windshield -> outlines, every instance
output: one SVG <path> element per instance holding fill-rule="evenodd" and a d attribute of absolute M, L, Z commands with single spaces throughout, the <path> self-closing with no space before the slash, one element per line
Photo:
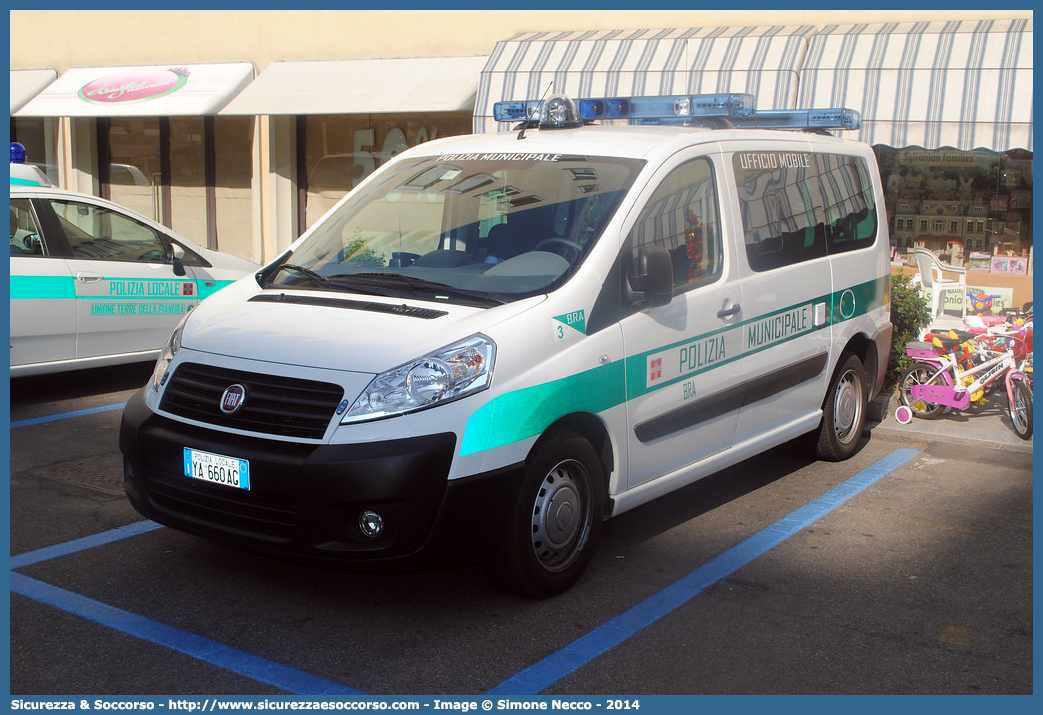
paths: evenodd
<path fill-rule="evenodd" d="M 571 275 L 592 247 L 643 164 L 640 160 L 605 157 L 517 154 L 476 154 L 430 157 L 404 161 L 358 192 L 336 212 L 324 220 L 306 241 L 263 275 L 263 286 L 346 291 L 395 296 L 408 296 L 489 305 L 518 299 L 554 289 Z"/>

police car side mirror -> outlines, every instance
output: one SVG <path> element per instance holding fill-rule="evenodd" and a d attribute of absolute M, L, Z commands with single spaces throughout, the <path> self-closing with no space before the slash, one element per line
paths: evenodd
<path fill-rule="evenodd" d="M 659 306 L 668 304 L 672 298 L 673 288 L 673 272 L 671 256 L 666 248 L 659 246 L 648 246 L 640 249 L 638 257 L 637 273 L 629 277 L 630 288 L 634 293 L 639 294 L 637 298 L 649 306 Z"/>
<path fill-rule="evenodd" d="M 181 246 L 172 243 L 170 246 L 170 260 L 173 269 L 173 273 L 177 276 L 185 276 L 187 272 L 183 264 L 184 250 Z"/>

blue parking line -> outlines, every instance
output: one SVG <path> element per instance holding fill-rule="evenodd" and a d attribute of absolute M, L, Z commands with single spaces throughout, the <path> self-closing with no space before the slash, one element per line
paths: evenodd
<path fill-rule="evenodd" d="M 647 599 L 493 688 L 488 694 L 537 694 L 691 600 L 709 586 L 727 577 L 894 471 L 921 452 L 911 449 L 899 449 L 862 472 L 741 543 Z M 250 678 L 296 694 L 325 695 L 362 695 L 366 693 L 297 670 L 36 580 L 18 573 L 14 569 L 148 532 L 162 527 L 154 522 L 143 521 L 98 534 L 26 553 L 11 559 L 11 591 L 91 620 L 119 631 L 169 648 Z"/>
<path fill-rule="evenodd" d="M 123 539 L 151 531 L 156 529 L 163 528 L 160 524 L 150 521 L 141 521 L 96 534 L 43 548 L 30 552 L 10 557 L 10 569 L 20 568 Z"/>
<path fill-rule="evenodd" d="M 102 603 L 11 571 L 11 591 L 82 617 L 126 634 L 152 642 L 226 669 L 256 681 L 268 684 L 296 695 L 357 695 L 364 694 L 347 687 L 245 652 L 220 643 Z"/>
<path fill-rule="evenodd" d="M 11 429 L 20 427 L 36 425 L 80 416 L 116 410 L 125 407 L 126 403 L 120 403 L 118 404 L 98 407 L 75 411 L 44 416 L 13 422 L 9 425 Z"/>
<path fill-rule="evenodd" d="M 806 527 L 907 462 L 920 452 L 912 449 L 899 449 L 816 500 L 802 507 L 652 596 L 490 690 L 487 694 L 535 695 L 616 646 L 692 599 L 709 586 L 723 579 Z"/>

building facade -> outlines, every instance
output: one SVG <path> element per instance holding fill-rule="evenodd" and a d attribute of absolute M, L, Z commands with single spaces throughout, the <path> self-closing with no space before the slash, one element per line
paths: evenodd
<path fill-rule="evenodd" d="M 899 253 L 923 245 L 959 264 L 988 255 L 1025 256 L 1032 265 L 1032 15 L 1030 11 L 647 11 L 275 11 L 11 11 L 11 134 L 60 186 L 104 196 L 154 218 L 201 244 L 263 262 L 273 259 L 366 175 L 402 149 L 442 136 L 478 131 L 507 131 L 490 116 L 493 101 L 541 97 L 550 90 L 582 97 L 741 91 L 754 95 L 758 109 L 844 106 L 861 111 L 864 124 L 857 137 L 875 146 L 886 189 L 892 241 Z M 84 28 L 102 26 L 122 42 L 102 43 Z M 40 26 L 47 26 L 47 44 L 37 40 Z"/>

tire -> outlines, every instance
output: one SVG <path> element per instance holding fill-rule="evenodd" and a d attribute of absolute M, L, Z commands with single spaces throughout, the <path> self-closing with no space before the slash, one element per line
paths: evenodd
<path fill-rule="evenodd" d="M 1032 392 L 1023 380 L 1013 380 L 1011 385 L 1012 393 L 1008 406 L 1009 414 L 1015 433 L 1021 438 L 1027 440 L 1031 438 L 1033 430 Z"/>
<path fill-rule="evenodd" d="M 943 410 L 943 406 L 939 404 L 915 399 L 911 396 L 911 388 L 916 385 L 927 384 L 931 376 L 937 371 L 937 367 L 926 363 L 916 362 L 904 372 L 899 383 L 900 402 L 911 409 L 914 416 L 923 419 L 933 419 L 939 416 Z"/>
<path fill-rule="evenodd" d="M 524 468 L 524 473 L 508 511 L 503 537 L 497 553 L 484 569 L 489 577 L 503 588 L 526 596 L 549 597 L 565 591 L 579 579 L 591 559 L 599 534 L 604 512 L 605 493 L 603 468 L 596 452 L 587 440 L 573 432 L 561 431 L 552 434 L 539 443 Z"/>
<path fill-rule="evenodd" d="M 846 460 L 858 451 L 863 430 L 865 426 L 868 400 L 864 367 L 858 357 L 852 354 L 847 354 L 841 357 L 840 363 L 831 380 L 823 410 L 823 416 L 819 431 L 815 457 L 821 460 L 832 461 Z"/>

